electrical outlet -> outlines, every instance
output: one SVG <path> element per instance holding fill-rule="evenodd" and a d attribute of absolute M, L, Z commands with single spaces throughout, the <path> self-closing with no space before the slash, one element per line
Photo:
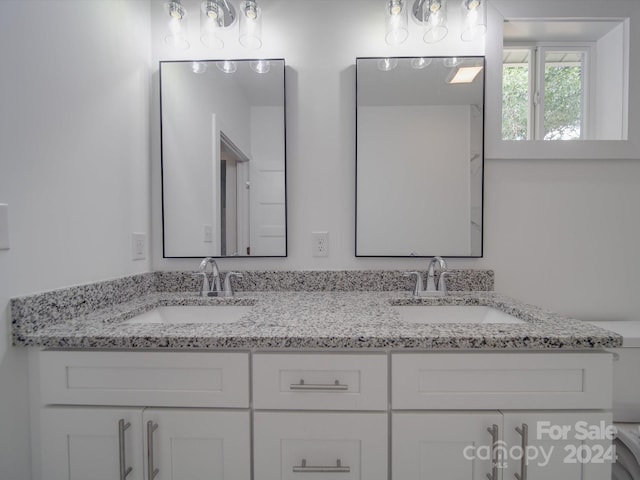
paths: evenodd
<path fill-rule="evenodd" d="M 206 243 L 212 243 L 213 241 L 213 225 L 204 224 L 204 240 L 202 240 Z"/>
<path fill-rule="evenodd" d="M 144 260 L 146 257 L 145 253 L 146 247 L 146 235 L 143 233 L 132 233 L 132 260 Z"/>
<path fill-rule="evenodd" d="M 328 257 L 329 243 L 328 232 L 324 231 L 318 231 L 316 232 L 312 232 L 312 241 L 313 257 Z"/>

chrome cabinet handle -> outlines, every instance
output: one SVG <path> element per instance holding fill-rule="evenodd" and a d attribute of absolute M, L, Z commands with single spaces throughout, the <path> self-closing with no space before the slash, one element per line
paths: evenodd
<path fill-rule="evenodd" d="M 154 463 L 153 433 L 158 429 L 158 425 L 152 421 L 147 421 L 147 456 L 148 474 L 147 476 L 148 480 L 153 480 L 158 475 L 159 469 L 155 468 Z"/>
<path fill-rule="evenodd" d="M 499 439 L 499 429 L 498 425 L 494 424 L 486 430 L 491 434 L 492 440 L 492 469 L 491 473 L 485 476 L 490 480 L 498 480 L 498 466 L 497 449 L 496 449 Z"/>
<path fill-rule="evenodd" d="M 128 475 L 132 471 L 132 467 L 126 467 L 126 451 L 125 436 L 125 432 L 131 425 L 128 421 L 126 424 L 124 419 L 120 419 L 118 423 L 118 430 L 119 454 L 120 480 L 125 480 Z"/>
<path fill-rule="evenodd" d="M 349 389 L 349 385 L 341 384 L 340 385 L 339 380 L 335 380 L 334 384 L 306 384 L 302 378 L 299 384 L 290 384 L 290 390 L 295 390 L 318 391 L 322 390 L 331 391 L 345 391 Z"/>
<path fill-rule="evenodd" d="M 520 473 L 514 473 L 515 478 L 518 480 L 527 480 L 527 464 L 526 455 L 528 443 L 528 425 L 524 422 L 521 427 L 515 427 L 516 432 L 520 434 L 522 438 L 521 445 L 522 450 L 523 454 L 521 460 Z"/>
<path fill-rule="evenodd" d="M 293 466 L 293 473 L 350 473 L 350 466 L 342 466 L 340 458 L 336 460 L 336 466 L 307 466 L 307 461 L 303 458 L 300 466 Z"/>

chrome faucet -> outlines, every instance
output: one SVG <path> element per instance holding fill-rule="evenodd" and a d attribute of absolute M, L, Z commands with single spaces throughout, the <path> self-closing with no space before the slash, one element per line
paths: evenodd
<path fill-rule="evenodd" d="M 219 268 L 215 260 L 210 257 L 206 257 L 201 261 L 199 268 L 199 272 L 196 273 L 197 276 L 202 276 L 203 280 L 200 292 L 201 296 L 219 296 L 222 292 Z M 211 283 L 209 283 L 207 270 L 208 264 L 212 264 L 212 278 Z"/>
<path fill-rule="evenodd" d="M 242 277 L 242 274 L 238 272 L 227 272 L 224 282 L 224 285 L 222 284 L 220 271 L 216 262 L 213 258 L 207 257 L 202 260 L 199 267 L 199 271 L 193 275 L 202 277 L 202 284 L 199 292 L 200 296 L 208 296 L 212 297 L 217 296 L 233 296 L 234 292 L 231 282 L 231 277 Z M 211 284 L 208 277 L 207 268 L 210 263 L 212 267 L 212 275 Z"/>
<path fill-rule="evenodd" d="M 447 270 L 447 266 L 445 261 L 442 257 L 436 256 L 429 261 L 426 279 L 426 289 L 423 289 L 423 280 L 420 272 L 414 271 L 405 273 L 404 276 L 416 276 L 416 282 L 413 291 L 413 296 L 446 296 L 448 292 L 447 293 L 446 277 L 451 273 Z M 435 271 L 436 264 L 439 267 L 440 275 L 436 284 Z"/>

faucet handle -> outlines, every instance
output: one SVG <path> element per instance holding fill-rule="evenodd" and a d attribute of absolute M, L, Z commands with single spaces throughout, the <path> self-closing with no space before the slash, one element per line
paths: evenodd
<path fill-rule="evenodd" d="M 225 296 L 233 296 L 234 294 L 233 286 L 231 282 L 231 278 L 235 277 L 239 278 L 243 278 L 243 274 L 239 272 L 228 272 L 225 277 L 223 291 Z"/>
<path fill-rule="evenodd" d="M 443 292 L 444 295 L 447 295 L 448 291 L 446 281 L 446 279 L 452 272 L 448 270 L 444 270 L 446 271 L 441 271 L 438 282 L 438 285 L 437 290 Z"/>
<path fill-rule="evenodd" d="M 405 277 L 410 277 L 414 275 L 416 276 L 416 282 L 414 286 L 413 295 L 418 297 L 420 293 L 423 289 L 423 285 L 422 276 L 419 271 L 409 271 L 411 272 L 406 272 L 402 275 Z"/>

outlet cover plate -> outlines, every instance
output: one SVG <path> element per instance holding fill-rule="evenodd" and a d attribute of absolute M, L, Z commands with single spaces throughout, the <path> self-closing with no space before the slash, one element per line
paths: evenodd
<path fill-rule="evenodd" d="M 146 235 L 143 233 L 132 233 L 132 260 L 144 260 L 146 257 Z"/>

